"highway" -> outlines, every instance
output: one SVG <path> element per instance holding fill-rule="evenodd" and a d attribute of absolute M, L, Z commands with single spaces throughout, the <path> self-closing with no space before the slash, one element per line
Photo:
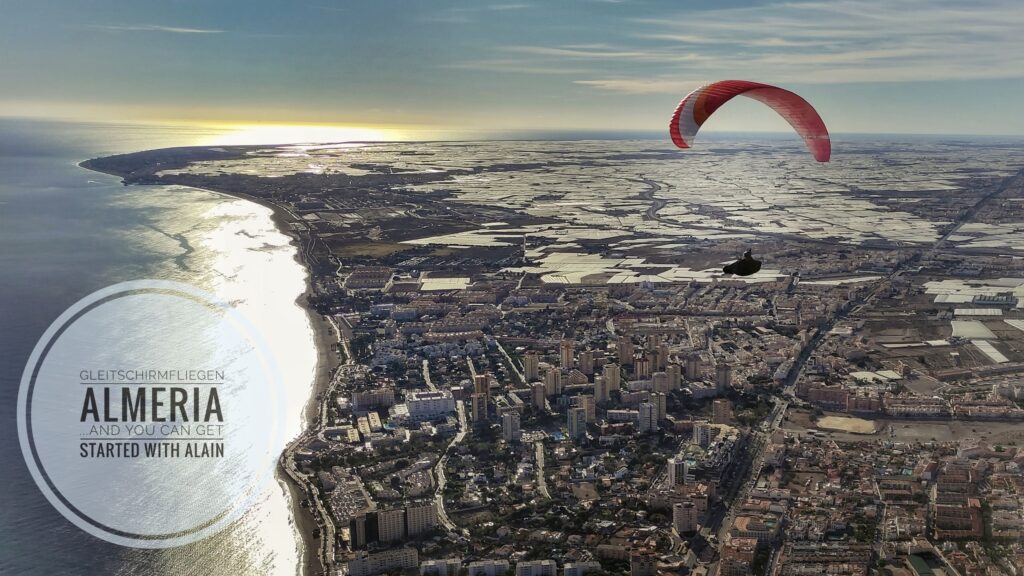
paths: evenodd
<path fill-rule="evenodd" d="M 984 196 L 977 202 L 965 211 L 961 216 L 957 218 L 955 225 L 942 236 L 928 251 L 925 255 L 925 259 L 930 258 L 937 250 L 941 249 L 948 239 L 958 231 L 965 224 L 971 221 L 981 207 L 1007 190 L 1013 184 L 1021 184 L 1021 179 L 1024 178 L 1024 170 L 1020 170 L 1013 176 L 1005 178 L 994 191 Z"/>

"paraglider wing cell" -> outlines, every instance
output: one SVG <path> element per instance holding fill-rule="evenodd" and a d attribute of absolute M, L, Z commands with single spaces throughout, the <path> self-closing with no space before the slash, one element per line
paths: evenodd
<path fill-rule="evenodd" d="M 717 109 L 736 96 L 745 96 L 759 101 L 769 106 L 785 119 L 803 139 L 808 149 L 818 162 L 829 162 L 831 146 L 827 128 L 815 109 L 799 95 L 784 89 L 761 83 L 738 80 L 728 80 L 705 85 L 688 94 L 677 107 L 670 123 L 670 133 L 673 141 L 679 148 L 689 148 L 701 126 Z"/>

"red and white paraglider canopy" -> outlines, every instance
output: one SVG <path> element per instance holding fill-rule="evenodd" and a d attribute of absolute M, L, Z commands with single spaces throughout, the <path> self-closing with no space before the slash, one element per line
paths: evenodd
<path fill-rule="evenodd" d="M 785 119 L 803 139 L 808 149 L 818 162 L 828 162 L 831 154 L 831 144 L 826 126 L 814 108 L 799 95 L 784 89 L 761 83 L 739 80 L 727 80 L 704 85 L 687 95 L 676 108 L 670 123 L 670 133 L 673 141 L 679 148 L 689 148 L 701 126 L 716 110 L 734 97 L 742 95 L 759 101 L 769 106 Z"/>

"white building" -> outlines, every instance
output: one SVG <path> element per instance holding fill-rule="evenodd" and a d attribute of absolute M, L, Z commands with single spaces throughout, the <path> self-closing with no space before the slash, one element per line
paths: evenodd
<path fill-rule="evenodd" d="M 405 513 L 406 532 L 408 537 L 415 537 L 431 531 L 437 526 L 438 522 L 436 503 L 433 499 L 424 502 L 408 504 Z"/>
<path fill-rule="evenodd" d="M 557 563 L 553 560 L 548 559 L 522 562 L 517 563 L 515 572 L 516 576 L 556 576 L 557 572 Z"/>
<path fill-rule="evenodd" d="M 379 542 L 395 542 L 404 540 L 406 536 L 405 523 L 405 511 L 399 508 L 388 510 L 377 510 L 376 516 L 378 535 Z"/>
<path fill-rule="evenodd" d="M 509 571 L 510 566 L 508 560 L 483 560 L 470 563 L 467 568 L 467 576 L 501 576 L 505 574 Z"/>
<path fill-rule="evenodd" d="M 677 456 L 668 460 L 668 479 L 671 486 L 686 484 L 687 480 L 686 478 L 689 473 L 689 466 L 687 461 L 683 457 Z"/>
<path fill-rule="evenodd" d="M 394 388 L 382 388 L 378 389 L 351 393 L 351 407 L 353 412 L 358 413 L 364 413 L 372 409 L 392 407 L 395 403 L 394 392 Z"/>
<path fill-rule="evenodd" d="M 621 422 L 638 421 L 638 411 L 626 409 L 611 409 L 613 410 L 608 410 L 606 415 L 608 420 L 612 422 Z"/>
<path fill-rule="evenodd" d="M 442 418 L 454 413 L 456 409 L 455 400 L 449 391 L 422 391 L 420 392 L 411 392 L 406 395 L 406 405 L 408 409 L 409 418 L 413 421 L 418 422 Z"/>
<path fill-rule="evenodd" d="M 600 563 L 595 561 L 589 562 L 578 562 L 574 563 L 570 562 L 564 565 L 564 576 L 583 576 L 589 572 L 593 572 L 602 570 L 602 567 Z"/>
<path fill-rule="evenodd" d="M 708 448 L 719 432 L 718 428 L 706 422 L 698 422 L 693 424 L 693 443 L 698 445 L 702 448 Z"/>
<path fill-rule="evenodd" d="M 418 567 L 418 553 L 415 548 L 404 547 L 373 553 L 362 551 L 356 552 L 353 558 L 341 565 L 341 572 L 343 576 L 373 576 L 396 570 L 401 570 Z"/>
<path fill-rule="evenodd" d="M 461 558 L 447 558 L 449 559 L 427 560 L 420 563 L 420 576 L 458 576 L 461 569 L 462 562 Z"/>

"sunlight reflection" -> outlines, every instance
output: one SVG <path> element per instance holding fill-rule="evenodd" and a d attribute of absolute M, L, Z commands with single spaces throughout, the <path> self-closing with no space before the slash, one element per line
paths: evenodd
<path fill-rule="evenodd" d="M 387 141 L 406 140 L 410 137 L 407 132 L 399 129 L 356 126 L 329 125 L 275 124 L 235 124 L 219 126 L 226 132 L 211 136 L 201 144 L 208 145 L 238 145 L 326 143 L 356 141 Z"/>

